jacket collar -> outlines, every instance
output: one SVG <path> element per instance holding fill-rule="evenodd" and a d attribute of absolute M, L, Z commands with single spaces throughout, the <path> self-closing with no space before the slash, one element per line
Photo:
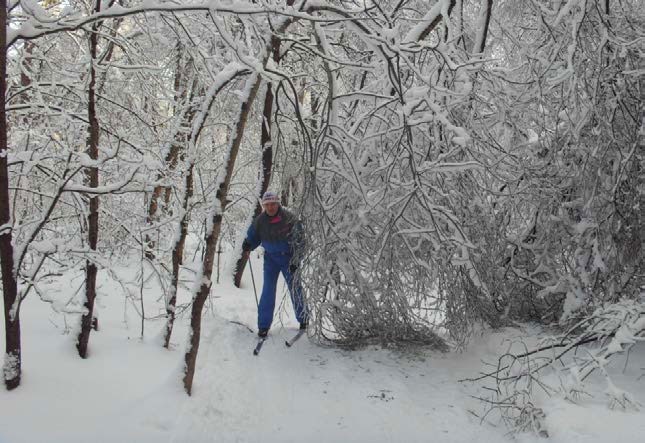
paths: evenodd
<path fill-rule="evenodd" d="M 283 216 L 283 207 L 281 206 L 279 206 L 278 210 L 274 216 L 270 216 L 266 211 L 261 212 L 264 214 L 265 218 L 266 216 L 268 219 L 272 219 L 276 217 L 280 217 Z"/>

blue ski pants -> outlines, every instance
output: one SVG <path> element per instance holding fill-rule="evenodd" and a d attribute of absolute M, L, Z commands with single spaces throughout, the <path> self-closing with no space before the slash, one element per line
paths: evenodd
<path fill-rule="evenodd" d="M 302 291 L 300 284 L 296 282 L 289 268 L 292 255 L 283 253 L 265 253 L 264 258 L 263 275 L 264 273 L 263 287 L 258 309 L 258 329 L 269 329 L 272 323 L 276 298 L 277 281 L 280 271 L 282 273 L 290 292 L 291 299 L 297 321 L 301 323 L 306 321 L 306 311 Z"/>

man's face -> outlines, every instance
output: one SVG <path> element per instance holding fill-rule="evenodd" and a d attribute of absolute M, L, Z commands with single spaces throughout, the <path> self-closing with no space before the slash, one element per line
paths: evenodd
<path fill-rule="evenodd" d="M 263 204 L 263 207 L 268 216 L 275 216 L 277 213 L 280 205 L 276 202 L 268 202 Z"/>

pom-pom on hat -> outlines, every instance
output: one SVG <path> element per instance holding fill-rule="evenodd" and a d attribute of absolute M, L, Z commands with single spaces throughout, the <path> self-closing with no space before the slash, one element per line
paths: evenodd
<path fill-rule="evenodd" d="M 270 191 L 266 191 L 262 197 L 262 204 L 269 203 L 280 203 L 280 198 L 277 193 Z"/>

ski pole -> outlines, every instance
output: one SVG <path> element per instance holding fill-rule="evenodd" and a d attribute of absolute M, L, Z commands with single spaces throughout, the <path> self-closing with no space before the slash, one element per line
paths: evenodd
<path fill-rule="evenodd" d="M 248 262 L 249 266 L 253 284 L 254 293 L 256 301 L 256 305 L 259 309 L 259 304 L 256 287 L 254 278 L 253 269 L 252 271 L 251 257 L 249 253 Z"/>

